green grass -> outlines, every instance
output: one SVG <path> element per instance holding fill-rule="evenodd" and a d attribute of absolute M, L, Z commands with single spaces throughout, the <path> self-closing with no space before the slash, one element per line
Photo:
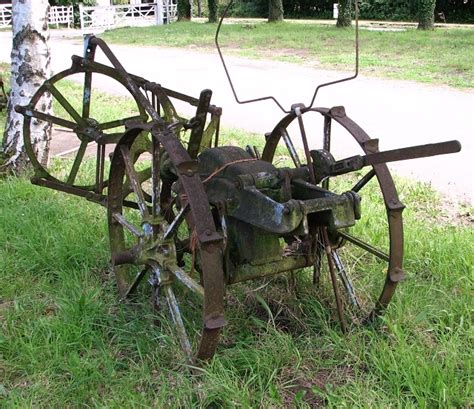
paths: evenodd
<path fill-rule="evenodd" d="M 360 59 L 361 73 L 365 75 L 373 75 L 445 85 L 462 88 L 474 88 L 474 29 L 437 29 L 433 31 L 420 31 L 413 29 L 401 32 L 370 31 L 361 29 L 360 34 L 361 55 Z M 267 58 L 309 64 L 315 67 L 345 70 L 352 69 L 354 62 L 354 31 L 350 29 L 338 29 L 332 26 L 294 23 L 287 22 L 275 24 L 257 22 L 253 24 L 231 24 L 223 26 L 220 38 L 224 53 L 234 53 L 253 58 Z M 116 43 L 154 46 L 214 48 L 214 36 L 217 25 L 194 23 L 180 23 L 171 25 L 137 28 L 121 28 L 104 33 L 102 37 L 109 42 Z"/>
<path fill-rule="evenodd" d="M 83 200 L 31 185 L 26 178 L 8 178 L 0 182 L 0 326 L 0 397 L 6 407 L 121 406 L 179 406 L 260 407 L 301 406 L 326 403 L 330 406 L 385 407 L 391 406 L 432 407 L 466 407 L 472 404 L 472 298 L 473 228 L 436 223 L 432 215 L 442 210 L 435 194 L 425 186 L 399 181 L 401 194 L 406 205 L 406 267 L 408 279 L 402 282 L 380 328 L 355 328 L 345 336 L 341 334 L 328 306 L 317 298 L 305 278 L 300 283 L 300 298 L 295 300 L 278 279 L 261 294 L 270 307 L 277 298 L 281 312 L 272 308 L 274 326 L 259 301 L 250 296 L 257 284 L 238 286 L 228 294 L 227 318 L 229 322 L 216 356 L 199 375 L 191 375 L 179 365 L 176 341 L 171 337 L 165 318 L 161 319 L 163 327 L 155 327 L 145 288 L 135 304 L 119 304 L 113 278 L 109 272 L 106 218 L 102 209 Z M 295 318 L 290 325 L 281 326 L 285 316 Z M 377 194 L 373 184 L 368 195 Z M 365 226 L 363 231 L 370 235 L 371 227 Z"/>
<path fill-rule="evenodd" d="M 235 285 L 227 293 L 226 326 L 216 357 L 197 374 L 190 374 L 182 365 L 182 357 L 166 316 L 154 317 L 149 301 L 149 290 L 144 284 L 135 303 L 119 303 L 113 276 L 109 269 L 109 255 L 105 209 L 81 199 L 31 185 L 26 178 L 9 178 L 0 179 L 0 407 L 76 407 L 83 406 L 116 407 L 311 407 L 322 405 L 333 407 L 469 407 L 474 404 L 472 393 L 473 335 L 472 326 L 473 250 L 474 231 L 471 222 L 460 216 L 455 223 L 448 223 L 441 199 L 425 185 L 397 180 L 401 200 L 408 206 L 405 212 L 405 267 L 408 277 L 399 287 L 393 301 L 379 326 L 353 328 L 346 336 L 340 333 L 330 298 L 312 288 L 307 272 L 299 273 L 298 296 L 288 290 L 286 278 L 276 279 L 258 292 L 253 291 L 263 282 Z M 376 184 L 373 180 L 364 190 L 363 219 L 356 225 L 360 236 L 383 243 L 383 207 Z M 262 149 L 264 137 L 236 130 L 223 130 L 223 144 L 243 145 L 243 140 Z M 377 275 L 377 263 L 369 256 L 364 272 L 366 282 L 381 283 L 383 276 Z M 125 98 L 114 98 L 114 107 L 126 108 Z M 276 152 L 281 165 L 288 160 L 282 148 Z M 66 84 L 70 92 L 80 98 L 76 85 Z M 340 190 L 351 184 L 352 180 L 345 180 Z M 189 306 L 183 306 L 185 313 L 191 313 Z M 323 289 L 330 281 L 325 276 Z"/>

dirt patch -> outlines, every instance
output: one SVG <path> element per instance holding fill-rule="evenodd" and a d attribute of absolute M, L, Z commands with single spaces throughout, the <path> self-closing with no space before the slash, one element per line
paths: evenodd
<path fill-rule="evenodd" d="M 245 298 L 244 307 L 248 313 L 261 320 L 271 322 L 275 328 L 285 333 L 294 334 L 300 334 L 308 330 L 308 328 L 304 321 L 304 314 L 298 301 L 298 294 L 297 289 L 290 281 L 285 279 L 287 277 L 280 277 L 277 279 L 272 280 L 270 284 L 260 291 L 248 291 Z"/>
<path fill-rule="evenodd" d="M 13 305 L 13 301 L 4 301 L 0 300 L 0 320 L 1 322 L 4 318 L 6 314 L 8 309 Z"/>
<path fill-rule="evenodd" d="M 280 383 L 284 385 L 281 391 L 285 407 L 293 407 L 299 403 L 305 403 L 311 407 L 324 407 L 327 403 L 324 396 L 328 389 L 340 386 L 354 379 L 355 375 L 354 368 L 346 365 L 333 368 L 321 368 L 310 373 L 308 370 L 295 374 L 289 369 L 284 370 L 281 375 Z"/>
<path fill-rule="evenodd" d="M 443 198 L 441 205 L 441 210 L 439 218 L 439 221 L 445 224 L 467 227 L 474 225 L 474 207 L 468 205 L 448 198 Z"/>

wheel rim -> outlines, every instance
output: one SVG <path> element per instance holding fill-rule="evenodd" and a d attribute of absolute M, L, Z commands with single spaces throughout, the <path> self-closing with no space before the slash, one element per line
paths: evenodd
<path fill-rule="evenodd" d="M 207 199 L 198 174 L 193 174 L 191 158 L 172 132 L 155 129 L 151 131 L 153 147 L 152 153 L 151 186 L 145 187 L 133 181 L 141 161 L 133 161 L 129 151 L 145 128 L 135 128 L 128 131 L 118 144 L 114 153 L 109 180 L 108 203 L 109 232 L 112 262 L 121 297 L 128 297 L 145 274 L 150 272 L 152 284 L 165 300 L 176 335 L 188 363 L 211 358 L 217 346 L 220 329 L 224 324 L 223 311 L 224 280 L 221 253 L 221 237 L 217 234 Z M 186 320 L 186 305 L 191 300 L 179 292 L 185 286 L 195 299 L 200 299 L 201 322 L 198 329 Z M 179 257 L 178 231 L 184 227 L 195 240 L 194 251 L 188 250 L 186 257 Z M 124 205 L 127 183 L 131 184 L 137 205 L 135 209 L 127 209 Z M 166 159 L 171 162 L 175 181 L 163 171 Z M 200 279 L 194 278 L 188 274 L 194 266 L 198 271 Z M 127 236 L 135 236 L 135 244 L 127 242 Z M 172 199 L 174 203 L 173 212 L 169 212 Z M 173 190 L 179 189 L 173 198 Z M 142 193 L 148 189 L 148 196 Z M 189 233 L 188 242 L 192 241 Z"/>
<path fill-rule="evenodd" d="M 145 121 L 147 116 L 143 108 L 139 106 L 135 97 L 135 107 L 132 114 L 122 118 L 115 118 L 99 122 L 90 117 L 91 112 L 90 108 L 92 97 L 91 90 L 92 76 L 101 74 L 118 82 L 119 87 L 123 87 L 131 93 L 129 86 L 113 69 L 107 69 L 103 72 L 85 66 L 79 63 L 74 62 L 72 68 L 58 73 L 43 84 L 33 96 L 28 106 L 23 108 L 24 120 L 23 126 L 25 149 L 35 170 L 35 177 L 53 182 L 61 186 L 73 186 L 83 191 L 92 191 L 100 193 L 108 182 L 104 180 L 106 145 L 116 143 L 123 133 L 126 122 L 137 120 Z M 57 168 L 48 165 L 42 158 L 38 157 L 31 134 L 32 120 L 48 123 L 53 127 L 51 140 L 64 145 L 66 150 L 62 152 L 64 157 L 70 158 L 70 164 L 64 173 L 64 165 Z M 68 100 L 63 94 L 64 81 L 77 74 L 84 74 L 84 88 L 82 92 L 82 106 Z M 95 180 L 80 180 L 80 169 L 84 162 L 87 150 L 92 150 L 96 153 L 95 163 L 89 165 L 95 167 Z M 54 100 L 58 103 L 59 113 L 52 113 L 45 107 L 41 106 L 42 97 L 47 94 L 51 94 Z"/>
<path fill-rule="evenodd" d="M 382 196 L 385 209 L 381 211 L 386 213 L 388 251 L 377 253 L 377 249 L 372 246 L 367 246 L 367 240 L 360 241 L 345 232 L 339 232 L 339 239 L 344 239 L 347 243 L 344 248 L 352 245 L 368 253 L 377 254 L 377 258 L 384 259 L 386 274 L 376 296 L 361 309 L 359 309 L 356 321 L 371 321 L 382 314 L 392 298 L 398 283 L 403 277 L 402 265 L 403 259 L 403 233 L 402 212 L 404 207 L 398 198 L 397 192 L 390 173 L 386 164 L 375 166 L 353 186 L 352 190 L 358 190 L 363 198 L 363 188 L 375 175 Z M 332 109 L 322 108 L 302 109 L 302 114 L 312 112 L 321 114 L 324 118 L 323 149 L 330 151 L 331 131 L 332 120 L 341 125 L 357 143 L 365 154 L 377 152 L 378 146 L 377 141 L 370 138 L 363 129 L 348 117 L 342 107 L 337 107 Z M 279 122 L 267 139 L 262 155 L 262 159 L 270 162 L 274 161 L 277 146 L 281 139 L 285 139 L 285 133 L 292 122 L 298 117 L 294 114 L 289 114 Z M 337 267 L 339 251 L 333 245 L 332 250 L 333 261 Z M 349 276 L 349 284 L 340 285 L 350 293 L 350 286 L 352 282 Z M 338 279 L 345 277 L 338 267 Z M 325 189 L 328 185 L 328 181 L 323 181 L 322 184 Z M 319 261 L 324 255 L 320 252 Z M 363 298 L 358 295 L 356 290 L 356 297 Z M 295 165 L 299 161 L 294 159 Z M 342 270 L 346 269 L 343 263 Z M 289 149 L 291 155 L 291 145 Z"/>

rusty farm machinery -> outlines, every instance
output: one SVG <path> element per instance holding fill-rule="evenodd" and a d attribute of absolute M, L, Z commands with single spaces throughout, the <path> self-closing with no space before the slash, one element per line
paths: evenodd
<path fill-rule="evenodd" d="M 325 283 L 334 295 L 337 315 L 343 330 L 351 323 L 370 322 L 383 313 L 403 276 L 403 205 L 400 201 L 387 162 L 455 152 L 460 150 L 460 142 L 454 141 L 379 152 L 377 139 L 372 139 L 346 113 L 343 107 L 325 108 L 313 107 L 317 89 L 310 105 L 295 104 L 265 137 L 262 153 L 252 147 L 220 146 L 219 139 L 221 108 L 211 104 L 211 90 L 203 90 L 197 99 L 127 72 L 103 40 L 89 35 L 85 40 L 85 56 L 72 56 L 72 66 L 48 80 L 41 86 L 28 105 L 15 108 L 24 115 L 24 145 L 34 168 L 32 183 L 85 198 L 107 208 L 111 261 L 121 300 L 129 299 L 143 280 L 151 284 L 154 304 L 167 311 L 185 360 L 190 363 L 211 358 L 215 353 L 221 331 L 225 325 L 224 315 L 226 288 L 232 284 L 283 273 L 309 277 L 306 282 L 318 286 L 326 270 Z M 91 104 L 95 76 L 105 76 L 128 93 L 133 103 L 132 114 L 100 121 L 94 118 Z M 58 167 L 53 160 L 48 166 L 36 156 L 30 130 L 38 121 L 53 125 L 53 140 L 63 138 L 76 143 Z M 382 197 L 380 234 L 384 248 L 371 244 L 371 238 L 357 236 L 357 226 L 370 199 L 364 198 L 364 189 L 369 182 L 376 185 Z M 349 139 L 361 148 L 360 154 L 336 160 L 331 152 L 331 128 L 339 125 Z M 322 116 L 321 148 L 310 150 L 303 119 L 311 115 Z M 83 86 L 81 107 L 75 106 L 62 91 L 61 82 L 80 75 Z M 51 94 L 61 109 L 52 114 L 41 101 L 45 94 Z M 194 115 L 188 120 L 177 112 L 175 101 L 193 107 Z M 375 280 L 364 265 L 367 256 L 376 260 L 379 280 Z M 338 192 L 336 179 L 353 174 L 352 184 Z M 348 265 L 343 256 L 351 247 L 363 254 Z M 286 166 L 279 166 L 276 160 L 278 149 L 286 151 Z M 94 57 L 99 48 L 111 64 L 98 63 Z M 301 143 L 297 145 L 289 130 L 292 124 L 298 129 Z"/>

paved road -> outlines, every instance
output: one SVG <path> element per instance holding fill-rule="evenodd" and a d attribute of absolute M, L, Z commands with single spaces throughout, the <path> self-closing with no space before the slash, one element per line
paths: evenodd
<path fill-rule="evenodd" d="M 315 105 L 328 107 L 344 105 L 348 115 L 363 127 L 371 137 L 380 139 L 380 149 L 385 149 L 457 139 L 461 141 L 463 148 L 461 153 L 400 163 L 390 165 L 395 173 L 430 183 L 438 190 L 454 198 L 474 202 L 474 91 L 462 91 L 442 86 L 438 87 L 425 85 L 413 82 L 368 78 L 362 75 L 354 81 L 322 89 Z M 214 104 L 224 107 L 223 122 L 225 126 L 237 127 L 262 134 L 271 130 L 283 114 L 274 104 L 267 102 L 239 106 L 234 100 L 216 53 L 201 52 L 191 49 L 175 49 L 152 47 L 120 46 L 113 45 L 112 49 L 128 71 L 159 83 L 170 88 L 197 96 L 202 88 L 214 89 Z M 308 103 L 316 84 L 343 77 L 345 73 L 319 70 L 293 64 L 228 57 L 228 64 L 241 100 L 271 94 L 275 95 L 287 109 L 295 102 Z M 62 36 L 60 32 L 52 35 L 52 65 L 55 72 L 67 68 L 72 54 L 82 54 L 82 43 L 80 39 Z M 355 144 L 350 142 L 342 129 L 335 129 L 334 138 L 338 148 L 335 156 L 358 154 Z M 0 31 L 0 61 L 9 61 L 10 33 Z M 311 139 L 319 141 L 322 131 L 321 120 L 314 118 L 307 123 Z M 106 79 L 94 80 L 95 86 L 108 92 L 122 93 L 120 89 Z"/>

